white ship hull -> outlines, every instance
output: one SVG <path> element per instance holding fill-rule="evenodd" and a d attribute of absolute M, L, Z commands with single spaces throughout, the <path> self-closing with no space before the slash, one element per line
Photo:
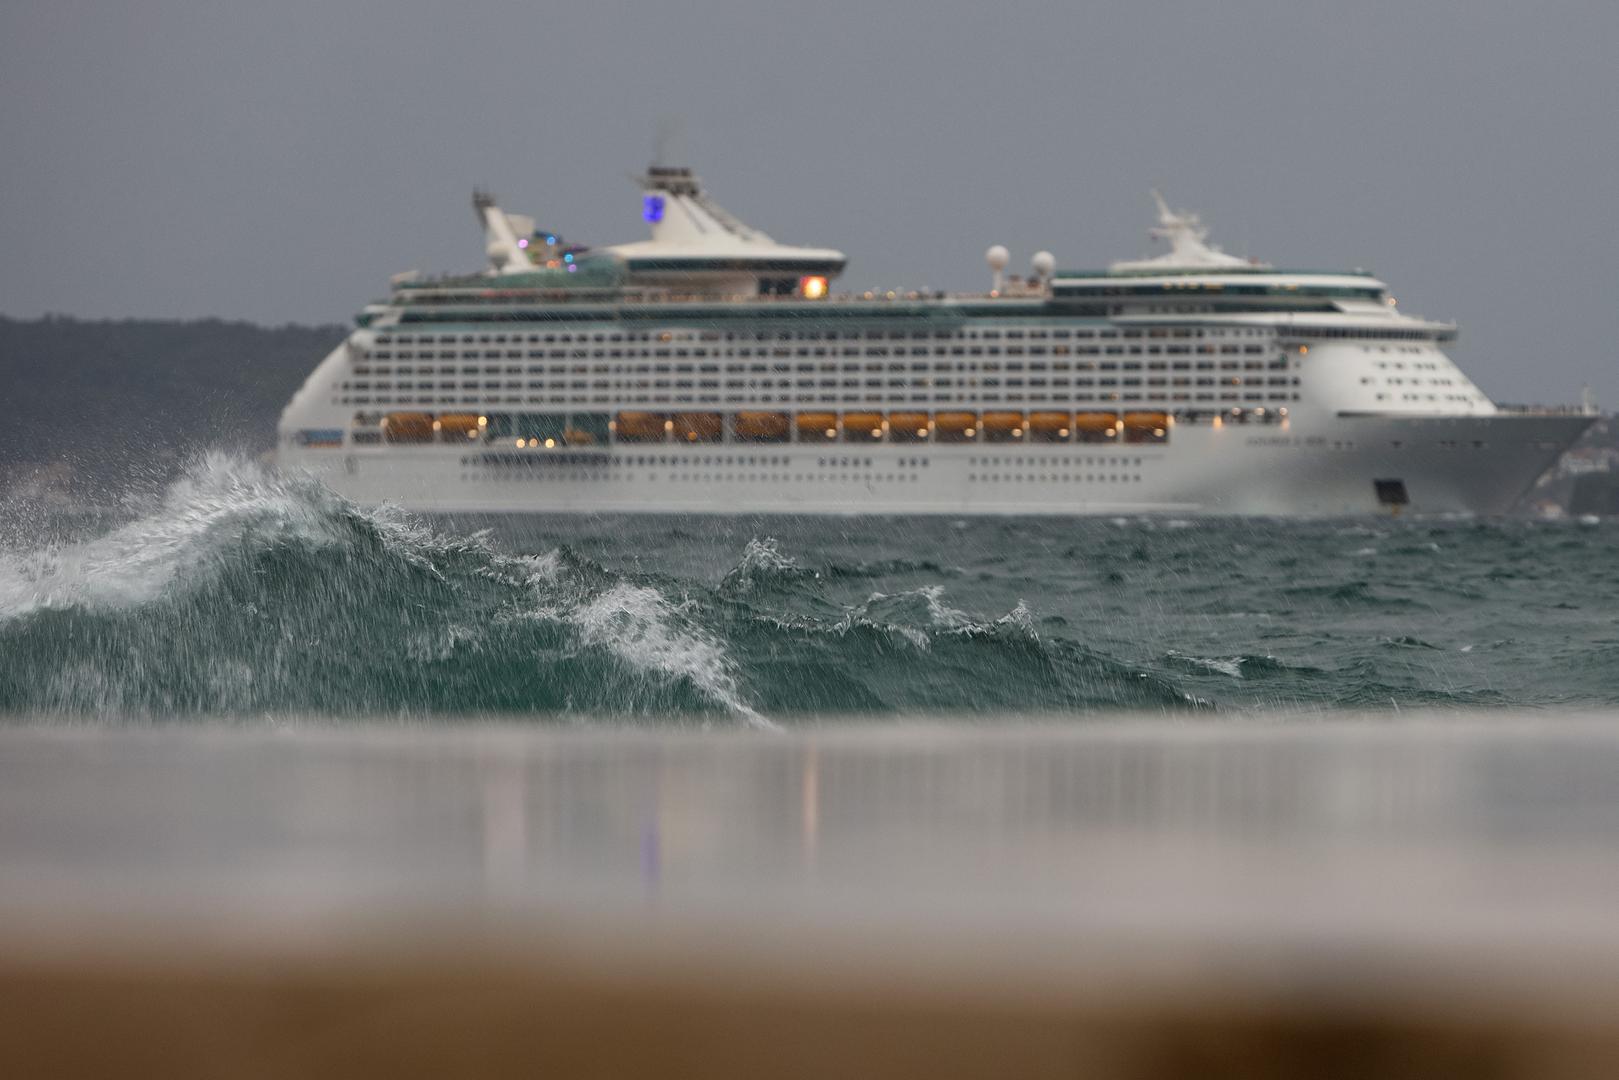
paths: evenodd
<path fill-rule="evenodd" d="M 1429 418 L 1343 417 L 1301 426 L 1178 426 L 1167 444 L 900 445 L 798 444 L 619 445 L 609 448 L 516 450 L 483 445 L 284 450 L 283 465 L 311 471 L 336 491 L 356 501 L 437 513 L 1068 514 L 1352 515 L 1379 512 L 1498 515 L 1507 512 L 1591 421 L 1580 415 L 1499 414 L 1494 416 Z"/>

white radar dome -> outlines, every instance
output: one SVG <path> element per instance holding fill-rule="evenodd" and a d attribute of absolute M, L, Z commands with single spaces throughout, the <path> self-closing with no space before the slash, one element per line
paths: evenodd
<path fill-rule="evenodd" d="M 1010 253 L 1005 246 L 997 244 L 990 247 L 985 254 L 986 261 L 993 270 L 999 271 L 1005 268 L 1010 258 Z"/>
<path fill-rule="evenodd" d="M 1033 269 L 1036 275 L 1042 277 L 1050 276 L 1054 271 L 1056 263 L 1055 257 L 1051 252 L 1042 250 L 1036 253 L 1031 260 Z"/>

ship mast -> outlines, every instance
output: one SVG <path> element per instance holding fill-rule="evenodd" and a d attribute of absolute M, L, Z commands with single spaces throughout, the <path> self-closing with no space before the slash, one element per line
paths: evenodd
<path fill-rule="evenodd" d="M 1115 271 L 1123 271 L 1261 266 L 1265 265 L 1225 253 L 1218 246 L 1207 243 L 1208 230 L 1197 213 L 1173 210 L 1157 189 L 1151 189 L 1151 195 L 1158 209 L 1158 224 L 1148 230 L 1151 239 L 1168 241 L 1171 251 L 1155 257 L 1139 260 L 1114 262 L 1110 268 Z"/>

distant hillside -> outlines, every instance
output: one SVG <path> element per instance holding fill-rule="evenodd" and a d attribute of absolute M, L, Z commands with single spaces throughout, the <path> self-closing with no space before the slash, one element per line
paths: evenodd
<path fill-rule="evenodd" d="M 343 338 L 347 328 L 337 326 L 265 328 L 242 322 L 147 320 L 89 321 L 51 315 L 34 321 L 0 317 L 0 395 L 5 418 L 0 438 L 0 492 L 33 481 L 82 498 L 103 499 L 133 480 L 163 480 L 190 454 L 213 446 L 255 454 L 272 446 L 278 412 L 321 357 Z"/>

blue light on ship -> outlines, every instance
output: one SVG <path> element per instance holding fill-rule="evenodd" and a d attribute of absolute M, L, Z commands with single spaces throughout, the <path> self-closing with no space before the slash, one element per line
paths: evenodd
<path fill-rule="evenodd" d="M 660 222 L 664 214 L 665 200 L 661 195 L 646 195 L 643 200 L 643 217 L 646 222 L 653 224 Z"/>

